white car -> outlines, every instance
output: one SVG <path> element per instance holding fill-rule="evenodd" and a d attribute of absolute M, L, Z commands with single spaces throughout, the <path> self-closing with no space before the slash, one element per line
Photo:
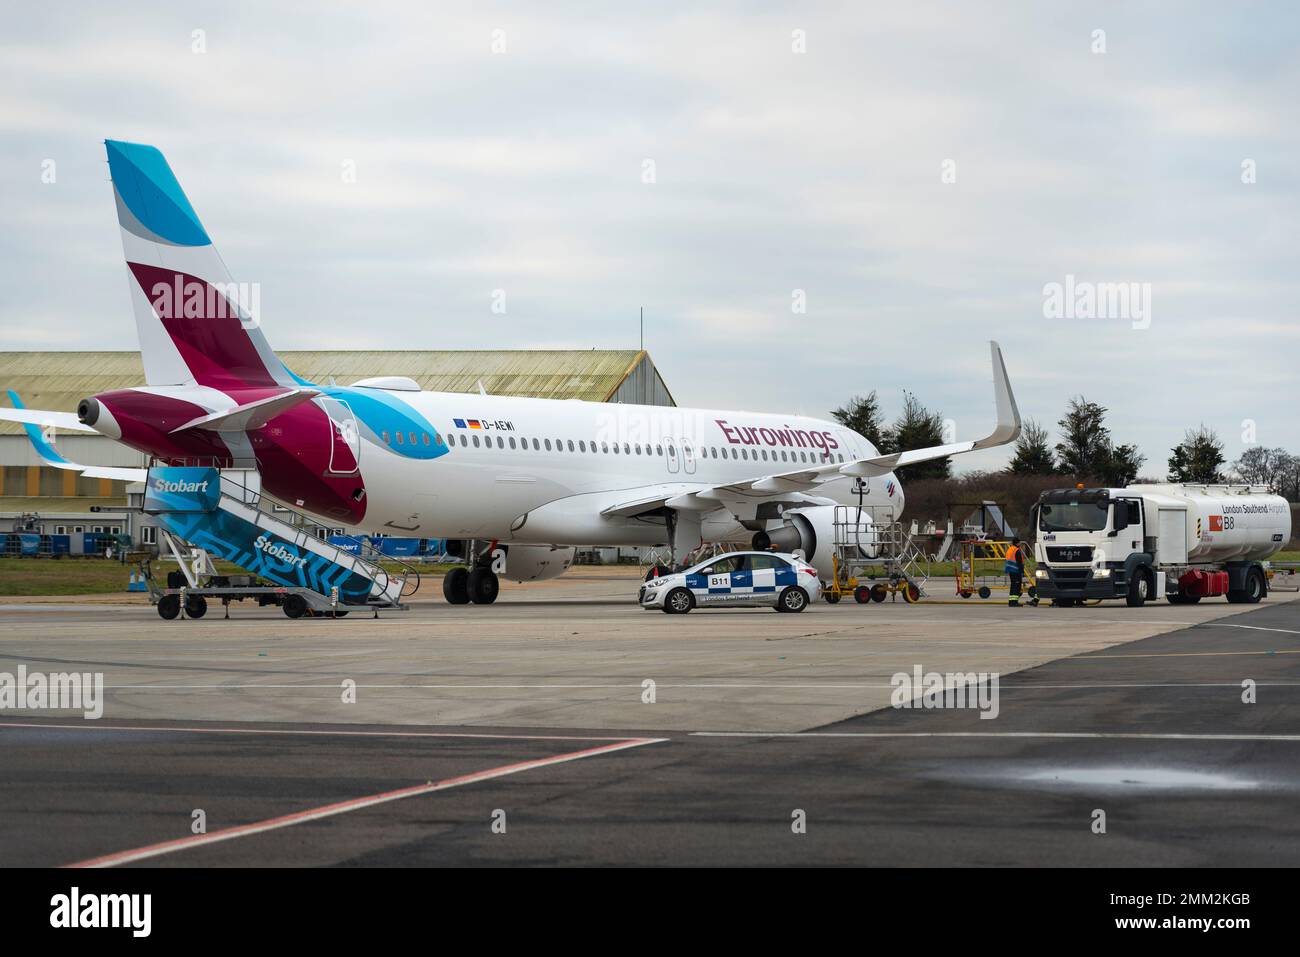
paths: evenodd
<path fill-rule="evenodd" d="M 643 609 L 660 609 L 669 614 L 684 614 L 697 607 L 740 607 L 771 606 L 782 612 L 800 612 L 820 597 L 821 585 L 816 568 L 795 555 L 769 552 L 733 552 L 718 556 L 683 571 L 650 578 L 640 589 L 638 601 Z"/>

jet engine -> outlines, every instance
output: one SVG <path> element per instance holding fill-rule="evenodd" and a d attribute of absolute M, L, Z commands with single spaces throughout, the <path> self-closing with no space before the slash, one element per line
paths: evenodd
<path fill-rule="evenodd" d="M 767 550 L 773 547 L 782 552 L 800 552 L 806 561 L 814 565 L 824 580 L 832 579 L 834 572 L 832 559 L 837 539 L 847 546 L 850 553 L 862 558 L 875 558 L 879 552 L 879 543 L 868 511 L 849 506 L 840 509 L 841 526 L 836 527 L 836 505 L 788 508 L 779 520 L 769 522 L 767 529 L 756 532 L 752 540 L 754 550 Z"/>

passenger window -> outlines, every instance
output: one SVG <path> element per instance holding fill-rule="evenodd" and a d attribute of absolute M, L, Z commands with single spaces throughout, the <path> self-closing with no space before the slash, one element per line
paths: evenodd
<path fill-rule="evenodd" d="M 476 448 L 480 447 L 480 441 L 479 436 L 475 435 L 473 438 L 473 444 Z"/>
<path fill-rule="evenodd" d="M 516 449 L 516 441 L 514 437 L 509 438 L 509 445 L 511 449 Z"/>
<path fill-rule="evenodd" d="M 396 442 L 399 446 L 404 444 L 404 433 L 398 432 L 396 434 Z"/>
<path fill-rule="evenodd" d="M 579 446 L 579 451 L 586 453 L 586 445 L 585 440 L 580 440 L 578 444 Z"/>
<path fill-rule="evenodd" d="M 575 451 L 575 448 L 573 440 L 568 440 L 567 444 L 568 446 L 568 451 L 571 452 Z"/>
<path fill-rule="evenodd" d="M 389 432 L 383 430 L 382 435 L 383 442 L 386 444 L 391 444 Z"/>
<path fill-rule="evenodd" d="M 417 438 L 416 433 L 413 431 L 409 433 L 409 441 L 411 445 L 417 445 Z"/>
<path fill-rule="evenodd" d="M 551 440 L 548 438 L 544 440 L 544 446 L 546 451 L 551 451 Z"/>
<path fill-rule="evenodd" d="M 497 436 L 497 446 L 500 450 L 504 448 L 504 438 Z"/>

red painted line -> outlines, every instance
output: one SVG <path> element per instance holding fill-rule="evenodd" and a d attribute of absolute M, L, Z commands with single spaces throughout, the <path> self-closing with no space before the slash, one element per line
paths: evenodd
<path fill-rule="evenodd" d="M 637 738 L 628 739 L 549 757 L 520 762 L 465 774 L 438 781 L 357 798 L 204 834 L 194 835 L 101 856 L 66 865 L 70 868 L 104 868 L 160 856 L 188 849 L 283 828 L 370 807 L 540 768 L 574 761 L 589 757 L 661 742 L 668 739 Z"/>
<path fill-rule="evenodd" d="M 309 729 L 272 729 L 224 727 L 114 726 L 88 720 L 81 724 L 51 724 L 28 722 L 0 722 L 0 728 L 83 731 L 88 730 L 193 733 L 254 734 L 273 735 L 307 735 L 377 737 L 451 738 L 522 741 L 610 741 L 619 742 L 632 740 L 625 737 L 603 736 L 537 735 L 447 732 L 379 731 Z"/>

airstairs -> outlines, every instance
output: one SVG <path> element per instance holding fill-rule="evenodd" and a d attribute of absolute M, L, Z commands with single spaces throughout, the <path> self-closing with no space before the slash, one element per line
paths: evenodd
<path fill-rule="evenodd" d="M 927 596 L 926 585 L 931 575 L 931 562 L 915 540 L 915 532 L 894 519 L 893 506 L 836 505 L 833 517 L 833 545 L 834 579 L 825 589 L 829 601 L 838 601 L 843 595 L 852 594 L 859 603 L 883 601 L 887 597 L 901 595 L 909 604 Z"/>
<path fill-rule="evenodd" d="M 212 467 L 151 466 L 148 472 L 143 510 L 157 520 L 167 548 L 178 561 L 184 580 L 179 599 L 189 615 L 198 597 L 222 599 L 223 603 L 244 598 L 256 598 L 262 603 L 282 604 L 290 617 L 300 617 L 292 611 L 343 612 L 355 609 L 405 609 L 404 599 L 419 589 L 420 577 L 417 568 L 381 553 L 362 538 L 355 553 L 312 535 L 305 526 L 318 522 L 284 506 L 270 503 L 262 496 L 260 475 L 255 468 L 220 469 Z M 247 582 L 264 581 L 271 585 L 230 584 L 215 575 L 213 558 L 227 560 L 252 574 Z M 151 592 L 156 602 L 179 589 L 157 589 L 146 567 Z M 274 602 L 265 600 L 262 591 L 276 595 Z M 399 574 L 388 571 L 393 564 L 403 569 Z"/>

